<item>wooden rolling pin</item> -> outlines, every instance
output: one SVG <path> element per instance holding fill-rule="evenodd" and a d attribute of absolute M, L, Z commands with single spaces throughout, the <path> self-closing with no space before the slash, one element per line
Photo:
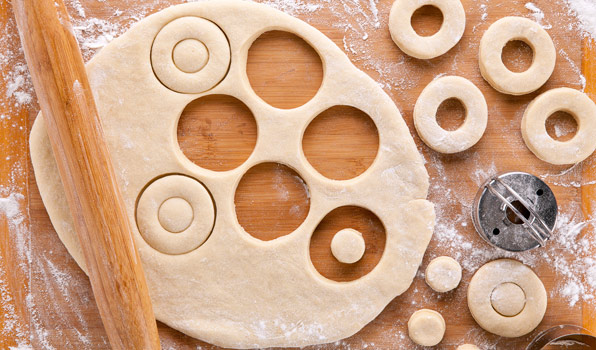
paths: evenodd
<path fill-rule="evenodd" d="M 62 0 L 13 0 L 12 4 L 25 54 L 41 109 L 46 122 L 48 133 L 84 256 L 95 299 L 112 348 L 120 350 L 145 350 L 160 349 L 160 344 L 156 324 L 139 255 L 135 248 L 130 225 L 119 189 L 86 73 L 81 53 L 74 35 L 67 11 Z"/>

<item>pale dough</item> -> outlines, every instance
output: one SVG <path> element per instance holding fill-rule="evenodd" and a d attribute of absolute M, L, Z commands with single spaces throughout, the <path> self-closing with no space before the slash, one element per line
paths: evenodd
<path fill-rule="evenodd" d="M 429 147 L 438 152 L 445 153 L 457 153 L 468 149 L 477 143 L 483 135 L 486 129 L 488 117 L 488 109 L 486 101 L 481 91 L 471 82 L 464 78 L 456 76 L 445 76 L 437 79 L 428 84 L 419 96 L 414 109 L 414 123 L 419 136 Z M 456 130 L 448 132 L 438 124 L 436 116 L 441 103 L 454 97 L 459 100 L 465 108 L 466 112 L 464 123 Z"/>
<path fill-rule="evenodd" d="M 411 56 L 421 59 L 429 59 L 437 57 L 444 54 L 456 45 L 462 37 L 465 29 L 466 19 L 465 11 L 463 6 L 459 0 L 396 0 L 391 8 L 389 22 L 389 27 L 392 39 L 402 51 Z M 439 9 L 443 15 L 443 22 L 439 31 L 431 36 L 421 36 L 416 33 L 411 24 L 411 18 L 416 10 L 426 5 L 430 5 Z"/>
<path fill-rule="evenodd" d="M 425 309 L 421 309 L 412 314 L 408 322 L 408 334 L 412 341 L 419 345 L 426 346 L 434 346 L 440 343 L 443 339 L 446 328 L 445 322 L 441 314 L 433 310 Z"/>
<path fill-rule="evenodd" d="M 465 344 L 458 346 L 456 350 L 480 350 L 476 345 L 470 344 Z"/>
<path fill-rule="evenodd" d="M 459 263 L 451 257 L 443 256 L 433 259 L 427 266 L 425 273 L 425 279 L 428 285 L 434 290 L 441 293 L 450 291 L 456 288 L 460 283 L 462 276 L 462 269 Z"/>
<path fill-rule="evenodd" d="M 542 282 L 530 268 L 517 261 L 508 259 L 501 259 L 487 263 L 478 270 L 473 277 L 468 288 L 468 306 L 473 317 L 480 326 L 489 332 L 505 337 L 519 337 L 527 334 L 534 330 L 543 319 L 547 306 L 547 294 Z M 522 295 L 515 287 L 519 287 L 523 293 Z M 514 316 L 507 316 L 503 314 L 514 314 Z M 513 305 L 506 305 L 509 301 Z"/>
<path fill-rule="evenodd" d="M 503 93 L 513 95 L 524 95 L 532 92 L 544 85 L 553 73 L 556 61 L 556 51 L 550 35 L 537 23 L 529 19 L 520 17 L 504 17 L 492 24 L 484 34 L 480 42 L 479 59 L 480 71 L 485 80 L 497 90 Z M 523 41 L 532 48 L 534 56 L 532 64 L 525 72 L 513 72 L 506 67 L 502 60 L 502 52 L 507 43 L 516 40 Z"/>
<path fill-rule="evenodd" d="M 157 319 L 186 334 L 223 347 L 248 348 L 302 346 L 336 341 L 354 334 L 377 316 L 394 298 L 407 290 L 415 276 L 432 234 L 434 223 L 433 205 L 426 200 L 429 183 L 423 160 L 400 113 L 390 97 L 368 75 L 354 67 L 340 48 L 316 29 L 297 19 L 264 5 L 245 1 L 220 0 L 184 4 L 161 11 L 137 23 L 123 35 L 102 49 L 86 66 L 135 239 L 144 268 Z M 258 125 L 258 138 L 254 151 L 243 164 L 229 171 L 217 172 L 199 167 L 184 156 L 176 140 L 178 119 L 186 106 L 198 97 L 216 94 L 232 95 L 250 108 Z M 325 73 L 321 88 L 312 100 L 297 109 L 282 110 L 270 106 L 252 90 L 246 74 L 247 53 L 253 42 L 263 33 L 272 30 L 288 31 L 301 37 L 320 54 Z M 206 240 L 195 249 L 182 254 L 171 254 L 151 243 L 138 231 L 135 217 L 136 201 L 158 180 L 180 174 L 204 187 L 214 202 L 214 226 Z M 241 178 L 250 168 L 264 162 L 280 162 L 292 168 L 304 179 L 310 194 L 310 209 L 304 222 L 292 233 L 270 241 L 262 241 L 245 232 L 238 222 L 234 206 L 235 190 Z M 386 230 L 384 252 L 376 267 L 362 278 L 349 282 L 332 281 L 319 274 L 310 259 L 309 250 L 311 235 L 324 217 L 333 210 L 346 205 L 360 206 L 376 213 Z M 354 179 L 338 181 L 324 177 L 309 164 L 301 148 L 303 131 L 318 114 L 337 104 L 353 106 L 368 114 L 379 132 L 379 153 L 370 168 Z M 38 117 L 31 132 L 31 156 L 40 192 L 55 229 L 69 251 L 82 268 L 84 263 L 46 133 L 43 118 Z M 195 74 L 178 71 L 165 47 L 175 48 L 176 41 L 199 39 L 209 50 L 209 62 Z M 160 51 L 153 50 L 153 59 L 165 61 L 164 69 L 154 73 L 151 63 L 153 41 L 161 31 L 168 29 Z M 169 31 L 183 18 L 204 19 L 187 23 L 194 28 L 184 35 Z M 175 181 L 180 197 L 190 202 L 191 191 L 183 181 Z M 169 233 L 158 242 L 174 242 L 189 229 L 179 233 Z M 193 222 L 206 219 L 195 215 Z M 210 73 L 201 78 L 200 74 L 207 69 Z"/>
<path fill-rule="evenodd" d="M 558 165 L 578 163 L 590 156 L 596 148 L 596 105 L 585 93 L 569 88 L 556 88 L 548 91 L 540 95 L 529 104 L 522 119 L 521 128 L 523 138 L 527 146 L 538 158 L 549 163 Z M 548 135 L 546 128 L 546 121 L 552 114 L 559 111 L 567 112 L 575 118 L 578 126 L 577 134 L 569 140 L 565 141 L 555 140 Z"/>
<path fill-rule="evenodd" d="M 365 241 L 361 233 L 353 229 L 342 229 L 335 234 L 331 242 L 331 248 L 333 256 L 341 263 L 351 264 L 360 260 L 363 256 L 366 248 Z"/>

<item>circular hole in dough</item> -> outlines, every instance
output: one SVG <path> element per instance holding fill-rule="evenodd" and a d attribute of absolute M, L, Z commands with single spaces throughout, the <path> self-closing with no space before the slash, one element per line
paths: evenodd
<path fill-rule="evenodd" d="M 431 36 L 437 33 L 440 29 L 443 23 L 443 14 L 440 9 L 435 6 L 431 5 L 424 5 L 415 11 L 411 18 L 411 25 L 415 32 L 419 35 L 423 37 Z"/>
<path fill-rule="evenodd" d="M 178 233 L 187 229 L 193 221 L 194 215 L 192 206 L 185 199 L 177 197 L 170 198 L 163 202 L 158 210 L 158 219 L 163 228 L 172 233 Z"/>
<path fill-rule="evenodd" d="M 570 114 L 566 112 L 562 111 L 557 111 L 547 118 L 546 123 L 546 127 L 548 135 L 554 140 L 563 142 L 571 140 L 577 133 L 579 127 L 576 119 Z"/>
<path fill-rule="evenodd" d="M 425 279 L 428 285 L 434 290 L 441 293 L 450 291 L 456 288 L 460 283 L 462 276 L 462 270 L 460 265 L 457 261 L 450 257 L 444 256 L 433 259 L 427 266 L 425 273 Z"/>
<path fill-rule="evenodd" d="M 305 104 L 315 96 L 321 86 L 324 74 L 322 60 L 314 48 L 302 38 L 292 33 L 281 31 L 269 31 L 260 35 L 252 44 L 248 52 L 247 65 L 246 70 L 250 85 L 255 93 L 268 104 L 274 107 L 284 109 L 291 109 L 299 107 Z"/>
<path fill-rule="evenodd" d="M 205 45 L 200 41 L 193 39 L 185 39 L 178 43 L 174 48 L 172 52 L 174 64 L 182 71 L 188 73 L 195 73 L 202 69 L 207 63 L 209 59 L 209 54 Z"/>
<path fill-rule="evenodd" d="M 443 55 L 457 44 L 463 35 L 465 29 L 466 21 L 465 11 L 463 6 L 459 0 L 396 0 L 391 9 L 389 21 L 389 29 L 393 40 L 403 52 L 413 57 L 421 59 L 431 59 Z M 426 5 L 431 5 L 437 8 L 442 14 L 443 20 L 439 30 L 435 34 L 428 36 L 421 36 L 414 29 L 412 25 L 412 18 L 415 11 Z"/>
<path fill-rule="evenodd" d="M 348 106 L 334 106 L 317 115 L 305 130 L 302 141 L 303 152 L 310 165 L 322 175 L 328 178 L 336 180 L 347 180 L 355 177 L 365 172 L 374 161 L 378 153 L 379 143 L 379 137 L 378 130 L 373 120 L 364 112 L 356 108 Z"/>
<path fill-rule="evenodd" d="M 550 35 L 537 23 L 529 19 L 520 17 L 504 17 L 492 24 L 482 37 L 479 52 L 479 63 L 482 76 L 496 90 L 506 94 L 515 95 L 523 95 L 535 91 L 545 84 L 553 73 L 556 61 L 556 51 Z M 522 41 L 528 44 L 533 50 L 533 58 L 531 66 L 523 72 L 513 72 L 506 67 L 502 58 L 503 48 L 512 40 Z"/>
<path fill-rule="evenodd" d="M 285 165 L 277 163 L 261 163 L 249 169 L 242 177 L 237 187 L 234 200 L 236 215 L 239 223 L 247 233 L 256 238 L 263 241 L 273 240 L 291 233 L 297 229 L 305 220 L 310 209 L 310 197 L 307 185 L 297 172 Z"/>
<path fill-rule="evenodd" d="M 512 317 L 517 315 L 522 312 L 526 304 L 526 295 L 521 287 L 514 283 L 506 282 L 495 287 L 491 294 L 491 303 L 494 309 L 500 314 L 507 317 Z"/>
<path fill-rule="evenodd" d="M 241 101 L 232 96 L 224 95 L 207 95 L 199 98 L 189 103 L 184 109 L 179 119 L 177 127 L 177 140 L 181 151 L 190 161 L 203 168 L 215 171 L 225 171 L 235 169 L 246 161 L 253 152 L 257 139 L 257 124 L 251 110 Z"/>
<path fill-rule="evenodd" d="M 331 250 L 334 257 L 340 262 L 346 264 L 352 264 L 357 262 L 363 257 L 366 247 L 364 239 L 361 233 L 353 229 L 348 228 L 338 231 L 334 236 L 331 242 Z"/>
<path fill-rule="evenodd" d="M 410 318 L 408 322 L 408 334 L 412 341 L 419 345 L 426 346 L 434 346 L 440 343 L 443 339 L 446 328 L 445 322 L 441 314 L 433 310 L 423 309 L 415 312 Z"/>
<path fill-rule="evenodd" d="M 525 110 L 521 125 L 522 136 L 527 146 L 537 157 L 546 162 L 557 165 L 565 165 L 581 162 L 592 154 L 596 148 L 596 105 L 585 93 L 569 88 L 557 88 L 545 92 L 534 99 Z M 548 135 L 546 121 L 550 116 L 559 111 L 563 111 L 571 115 L 576 121 L 578 128 L 573 138 L 566 141 L 555 140 Z"/>
<path fill-rule="evenodd" d="M 384 252 L 386 241 L 386 233 L 385 228 L 379 217 L 369 210 L 355 206 L 345 206 L 334 209 L 326 215 L 317 226 L 312 235 L 309 248 L 309 256 L 313 266 L 320 275 L 330 280 L 340 282 L 347 282 L 356 280 L 370 273 L 378 264 Z M 352 264 L 342 263 L 335 258 L 330 247 L 335 234 L 346 228 L 350 228 L 359 232 L 364 239 L 366 249 L 362 259 Z"/>
<path fill-rule="evenodd" d="M 442 102 L 439 106 L 436 115 L 437 122 L 441 128 L 447 131 L 454 131 L 460 128 L 463 124 L 465 120 L 466 114 L 466 108 L 459 99 L 455 98 L 451 98 Z"/>
<path fill-rule="evenodd" d="M 483 135 L 486 129 L 488 118 L 488 109 L 486 101 L 481 91 L 471 82 L 465 78 L 454 76 L 444 76 L 433 81 L 426 86 L 417 100 L 414 110 L 414 124 L 419 136 L 429 147 L 438 152 L 450 154 L 465 151 L 477 143 Z M 449 131 L 442 128 L 437 121 L 437 112 L 439 107 L 443 102 L 454 98 L 460 100 L 466 111 L 464 123 L 456 130 Z"/>
<path fill-rule="evenodd" d="M 531 66 L 533 62 L 534 58 L 534 52 L 531 47 L 525 42 L 521 40 L 511 40 L 502 48 L 501 58 L 504 64 L 510 71 L 520 73 L 528 70 Z"/>

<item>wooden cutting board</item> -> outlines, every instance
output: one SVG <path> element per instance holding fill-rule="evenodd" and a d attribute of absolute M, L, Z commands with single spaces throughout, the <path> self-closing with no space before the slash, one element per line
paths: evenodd
<path fill-rule="evenodd" d="M 578 30 L 569 27 L 569 18 L 558 14 L 567 12 L 561 1 L 535 0 L 535 5 L 545 12 L 544 25 L 552 25 L 549 31 L 559 51 L 556 70 L 549 82 L 537 92 L 526 96 L 512 97 L 497 93 L 481 78 L 477 63 L 477 46 L 481 35 L 493 21 L 507 15 L 521 15 L 534 18 L 525 1 L 462 0 L 467 12 L 467 29 L 461 43 L 447 54 L 431 61 L 419 61 L 405 56 L 390 40 L 387 23 L 391 0 L 380 0 L 358 6 L 350 1 L 320 2 L 321 8 L 309 7 L 300 2 L 272 1 L 319 29 L 347 52 L 357 66 L 379 81 L 401 110 L 425 159 L 431 179 L 429 199 L 437 204 L 438 222 L 435 239 L 431 242 L 422 267 L 434 256 L 457 254 L 458 247 L 446 243 L 446 228 L 454 228 L 460 238 L 483 250 L 488 249 L 471 226 L 470 206 L 480 181 L 496 171 L 519 170 L 537 174 L 556 174 L 566 169 L 541 162 L 528 151 L 522 141 L 519 126 L 524 107 L 538 94 L 554 87 L 565 86 L 581 89 L 577 71 L 582 68 L 587 80 L 586 91 L 596 96 L 596 51 L 589 40 L 582 40 Z M 87 279 L 59 241 L 41 202 L 28 157 L 27 141 L 28 131 L 38 111 L 37 105 L 17 106 L 7 94 L 8 86 L 0 85 L 0 115 L 8 116 L 0 120 L 0 185 L 24 196 L 16 199 L 24 213 L 18 221 L 0 216 L 0 293 L 2 297 L 0 304 L 0 349 L 31 341 L 34 349 L 107 349 L 108 345 Z M 578 324 L 596 331 L 595 306 L 580 302 L 573 307 L 554 293 L 562 282 L 551 265 L 538 259 L 533 266 L 551 295 L 548 312 L 541 326 L 529 336 L 507 340 L 490 335 L 478 328 L 468 312 L 465 301 L 466 287 L 474 269 L 464 271 L 464 282 L 456 291 L 440 296 L 431 292 L 419 275 L 408 292 L 391 302 L 380 316 L 351 338 L 322 348 L 416 348 L 408 341 L 405 323 L 412 312 L 423 307 L 439 310 L 448 322 L 446 338 L 438 348 L 452 349 L 465 341 L 505 349 L 522 349 L 540 331 L 559 324 Z M 440 155 L 427 148 L 416 135 L 412 125 L 412 110 L 420 91 L 436 76 L 443 73 L 461 75 L 473 81 L 485 94 L 489 107 L 489 124 L 484 138 L 472 149 L 457 155 Z M 251 112 L 239 101 L 223 96 L 212 96 L 192 102 L 182 115 L 178 132 L 181 148 L 191 160 L 206 168 L 223 170 L 235 167 L 249 156 L 257 136 Z M 308 101 L 316 92 L 323 74 L 316 52 L 302 40 L 288 33 L 272 32 L 258 39 L 251 50 L 247 69 L 252 86 L 259 95 L 274 106 L 290 108 Z M 362 208 L 347 207 L 330 212 L 313 235 L 310 253 L 315 267 L 326 277 L 340 281 L 354 280 L 374 268 L 383 251 L 384 228 L 374 214 Z M 271 239 L 289 233 L 299 225 L 308 212 L 308 198 L 298 174 L 281 165 L 265 164 L 249 170 L 240 184 L 236 196 L 237 213 L 240 222 L 247 231 L 262 239 Z M 351 178 L 363 172 L 374 159 L 378 144 L 374 123 L 359 111 L 344 107 L 337 107 L 325 112 L 310 125 L 303 142 L 304 151 L 312 165 L 326 176 L 339 179 Z M 77 23 L 89 24 L 89 19 L 129 25 L 136 15 L 140 17 L 181 1 L 141 0 L 132 5 L 123 0 L 70 1 L 70 11 Z M 367 243 L 366 257 L 352 268 L 335 262 L 330 253 L 329 242 L 333 233 L 344 227 L 354 227 L 364 233 Z M 561 186 L 559 176 L 547 177 L 563 211 L 580 210 L 591 216 L 596 186 Z M 209 349 L 213 347 L 159 324 L 164 349 Z M 16 52 L 19 45 L 7 0 L 0 0 L 0 22 L 12 40 L 0 40 L 0 52 Z M 519 45 L 504 50 L 505 61 L 520 69 L 531 60 L 529 52 Z M 415 20 L 415 27 L 427 34 L 440 25 L 440 14 L 426 9 Z M 461 122 L 461 108 L 452 102 L 441 110 L 440 121 L 445 128 L 455 127 Z M 596 178 L 596 157 L 572 171 L 573 179 L 586 184 Z M 3 77 L 24 60 L 18 53 L 10 65 L 3 65 Z M 569 128 L 570 121 L 561 116 L 559 128 Z M 96 34 L 88 28 L 81 33 L 83 40 Z M 556 253 L 566 257 L 571 253 L 563 250 Z"/>

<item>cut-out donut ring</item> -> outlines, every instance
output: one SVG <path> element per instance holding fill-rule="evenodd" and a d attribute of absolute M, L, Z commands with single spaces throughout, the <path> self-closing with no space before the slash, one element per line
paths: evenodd
<path fill-rule="evenodd" d="M 492 24 L 484 34 L 480 42 L 479 63 L 482 76 L 491 86 L 500 92 L 512 95 L 522 95 L 530 93 L 540 88 L 550 77 L 554 70 L 556 59 L 556 51 L 550 35 L 537 23 L 526 18 L 518 17 L 505 17 Z M 513 72 L 506 67 L 502 60 L 502 52 L 507 43 L 516 40 L 523 41 L 531 47 L 534 52 L 532 65 L 525 72 Z"/>
<path fill-rule="evenodd" d="M 421 59 L 429 59 L 437 57 L 444 54 L 456 45 L 460 40 L 464 33 L 466 21 L 465 11 L 460 0 L 396 0 L 391 9 L 389 23 L 389 27 L 392 39 L 403 52 L 413 57 Z M 416 10 L 427 5 L 436 6 L 443 13 L 443 22 L 439 31 L 433 35 L 429 36 L 421 36 L 416 33 L 411 24 L 411 18 Z"/>
<path fill-rule="evenodd" d="M 155 37 L 151 51 L 151 61 L 154 73 L 163 85 L 172 90 L 183 93 L 199 93 L 209 90 L 218 84 L 226 76 L 230 63 L 230 51 L 229 44 L 225 35 L 216 24 L 202 18 L 189 16 L 179 18 L 165 25 Z"/>
<path fill-rule="evenodd" d="M 210 235 L 214 224 L 215 212 L 211 196 L 201 183 L 189 177 L 180 175 L 171 175 L 157 179 L 143 191 L 138 201 L 136 213 L 136 218 L 139 231 L 147 243 L 159 252 L 172 255 L 188 253 L 204 243 Z"/>
<path fill-rule="evenodd" d="M 527 146 L 538 158 L 549 163 L 558 165 L 578 163 L 590 156 L 596 149 L 596 105 L 585 93 L 569 88 L 557 88 L 546 92 L 540 95 L 529 104 L 522 119 L 521 129 L 523 138 Z M 578 130 L 574 137 L 566 141 L 555 140 L 548 135 L 546 128 L 546 120 L 557 111 L 567 112 L 575 118 L 578 126 Z"/>
<path fill-rule="evenodd" d="M 447 76 L 436 79 L 426 86 L 417 100 L 414 110 L 414 123 L 419 136 L 429 147 L 438 152 L 450 154 L 460 152 L 468 149 L 477 143 L 483 135 L 487 126 L 488 110 L 486 101 L 481 91 L 471 82 L 465 78 L 454 76 Z M 465 121 L 461 127 L 453 131 L 447 131 L 438 124 L 436 117 L 437 111 L 441 103 L 452 98 L 460 100 L 466 110 Z"/>
<path fill-rule="evenodd" d="M 543 319 L 547 306 L 547 294 L 542 282 L 530 268 L 518 261 L 507 259 L 501 259 L 487 263 L 477 271 L 470 282 L 467 295 L 469 309 L 473 317 L 480 326 L 487 331 L 505 337 L 519 337 L 529 333 L 537 327 Z"/>

